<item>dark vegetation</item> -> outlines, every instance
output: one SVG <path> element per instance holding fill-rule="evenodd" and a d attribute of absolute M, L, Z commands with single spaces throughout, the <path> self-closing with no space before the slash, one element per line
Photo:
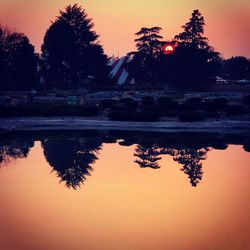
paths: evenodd
<path fill-rule="evenodd" d="M 28 38 L 24 34 L 20 33 L 12 32 L 0 26 L 0 91 L 10 91 L 31 90 L 35 85 L 37 81 L 37 70 L 38 56 L 35 54 L 33 45 L 31 45 Z"/>
<path fill-rule="evenodd" d="M 46 32 L 42 46 L 41 63 L 41 73 L 47 88 L 63 88 L 67 89 L 84 87 L 90 84 L 94 85 L 107 84 L 110 82 L 108 75 L 110 70 L 108 66 L 108 59 L 98 41 L 98 36 L 95 31 L 93 31 L 94 24 L 90 18 L 87 15 L 86 11 L 77 5 L 70 5 L 66 7 L 65 11 L 60 11 L 60 14 Z"/>
<path fill-rule="evenodd" d="M 245 97 L 244 100 L 244 104 L 248 106 L 250 106 L 250 95 L 249 95 Z"/>
<path fill-rule="evenodd" d="M 98 158 L 98 154 L 102 149 L 103 144 L 108 143 L 119 143 L 120 146 L 128 146 L 135 145 L 134 153 L 134 161 L 138 167 L 145 168 L 158 169 L 162 167 L 170 167 L 161 165 L 162 156 L 167 155 L 173 158 L 178 164 L 180 169 L 187 177 L 191 185 L 195 187 L 199 185 L 202 179 L 204 173 L 203 168 L 203 162 L 209 156 L 208 152 L 214 149 L 220 150 L 224 150 L 231 144 L 242 145 L 245 151 L 250 152 L 250 135 L 247 133 L 228 134 L 191 133 L 162 133 L 130 131 L 93 131 L 40 131 L 27 131 L 6 133 L 0 134 L 0 167 L 5 166 L 11 161 L 20 158 L 26 158 L 33 147 L 35 141 L 40 141 L 42 146 L 45 158 L 58 178 L 60 183 L 64 183 L 67 188 L 77 189 L 85 183 L 95 168 L 95 162 Z"/>
<path fill-rule="evenodd" d="M 233 116 L 236 117 L 250 112 L 249 107 L 244 102 L 249 98 L 247 97 L 240 101 L 231 103 L 225 98 L 215 98 L 205 99 L 198 97 L 192 98 L 185 100 L 179 100 L 179 101 L 169 97 L 159 97 L 157 101 L 152 97 L 147 96 L 138 101 L 131 98 L 125 98 L 118 100 L 112 100 L 106 99 L 102 101 L 102 107 L 108 112 L 108 116 L 111 120 L 130 121 L 157 121 L 163 118 L 174 118 L 178 117 L 180 121 L 201 121 L 207 119 L 216 119 L 222 117 L 229 117 Z"/>
<path fill-rule="evenodd" d="M 37 103 L 39 104 L 33 104 L 13 106 L 0 106 L 0 117 L 17 117 L 46 116 L 97 116 L 99 112 L 99 108 L 97 106 L 83 105 L 79 105 L 57 104 L 45 104 L 41 103 L 41 104 Z"/>
<path fill-rule="evenodd" d="M 235 100 L 229 100 L 225 98 L 207 98 L 195 97 L 187 99 L 179 99 L 166 96 L 162 96 L 157 99 L 150 96 L 145 96 L 140 99 L 136 99 L 129 97 L 117 99 L 102 99 L 99 104 L 81 104 L 77 101 L 75 104 L 67 103 L 68 102 L 60 103 L 55 102 L 41 103 L 37 102 L 31 99 L 27 102 L 22 103 L 17 105 L 12 103 L 0 105 L 0 117 L 16 117 L 47 116 L 80 116 L 84 117 L 91 116 L 100 116 L 109 118 L 110 120 L 121 121 L 160 121 L 178 119 L 183 122 L 187 122 L 207 120 L 213 120 L 227 118 L 236 118 L 241 116 L 250 114 L 249 96 Z"/>
<path fill-rule="evenodd" d="M 129 88 L 129 86 L 119 86 L 114 84 L 109 75 L 110 69 L 108 65 L 108 58 L 98 40 L 99 36 L 94 30 L 94 23 L 81 6 L 76 4 L 67 6 L 51 24 L 45 34 L 41 50 L 41 55 L 36 54 L 27 37 L 21 33 L 12 32 L 5 28 L 0 27 L 0 91 L 21 91 L 35 89 L 42 92 L 66 89 L 70 90 L 81 89 L 93 90 L 102 89 L 118 89 Z M 182 27 L 183 31 L 175 36 L 171 41 L 164 41 L 160 33 L 161 27 L 142 27 L 136 34 L 136 45 L 137 51 L 130 52 L 131 61 L 127 64 L 127 69 L 136 81 L 136 85 L 130 87 L 140 89 L 146 88 L 153 89 L 169 87 L 181 90 L 206 90 L 212 87 L 216 76 L 237 81 L 250 79 L 250 60 L 241 56 L 224 59 L 209 43 L 208 38 L 204 36 L 205 20 L 199 10 L 194 10 L 188 22 Z M 165 53 L 166 44 L 172 44 L 174 48 L 173 53 Z M 146 98 L 143 102 L 146 108 L 151 100 Z"/>
<path fill-rule="evenodd" d="M 160 115 L 159 114 L 155 112 L 150 112 L 140 111 L 134 110 L 136 111 L 111 111 L 108 115 L 108 116 L 111 120 L 122 121 L 137 121 L 135 122 L 143 121 L 152 122 L 159 121 L 160 117 Z"/>
<path fill-rule="evenodd" d="M 161 28 L 157 27 L 147 28 L 143 27 L 140 31 L 135 34 L 138 37 L 135 39 L 137 51 L 131 53 L 132 59 L 128 65 L 128 69 L 138 83 L 151 84 L 152 87 L 155 88 L 166 83 L 175 89 L 190 90 L 199 90 L 208 89 L 214 84 L 216 75 L 229 79 L 239 80 L 240 79 L 250 79 L 250 60 L 244 57 L 233 57 L 227 60 L 223 59 L 218 51 L 217 53 L 211 45 L 209 45 L 208 38 L 204 36 L 205 20 L 199 10 L 194 10 L 190 19 L 183 27 L 183 31 L 179 34 L 171 41 L 165 42 L 160 34 Z M 170 43 L 174 48 L 173 53 L 164 53 L 164 44 Z"/>
<path fill-rule="evenodd" d="M 98 36 L 94 29 L 94 23 L 81 6 L 76 4 L 67 6 L 51 24 L 44 37 L 40 55 L 35 54 L 33 46 L 24 34 L 13 32 L 0 27 L 0 91 L 29 91 L 35 89 L 43 93 L 70 90 L 95 90 L 103 88 L 119 89 L 109 77 L 110 68 L 108 64 L 109 60 L 98 40 Z M 127 65 L 127 69 L 136 81 L 135 89 L 142 89 L 146 86 L 153 90 L 159 87 L 169 86 L 182 91 L 190 90 L 203 90 L 212 85 L 210 80 L 218 76 L 236 80 L 245 79 L 250 79 L 250 61 L 244 57 L 233 57 L 225 61 L 221 56 L 209 43 L 208 38 L 204 36 L 205 20 L 199 10 L 194 10 L 190 19 L 183 27 L 183 31 L 174 37 L 173 41 L 164 41 L 160 33 L 162 28 L 158 27 L 148 28 L 144 27 L 137 32 L 135 40 L 137 51 L 130 53 L 131 60 Z M 99 106 L 84 104 L 78 104 L 74 105 L 54 103 L 38 103 L 31 100 L 25 103 L 15 104 L 0 103 L 0 117 L 43 116 L 96 116 L 100 114 L 112 120 L 121 121 L 156 121 L 177 118 L 181 121 L 188 122 L 239 116 L 249 113 L 250 97 L 246 96 L 241 102 L 235 102 L 222 98 L 212 98 L 204 99 L 199 97 L 191 98 L 187 100 L 171 98 L 167 96 L 162 96 L 157 99 L 149 95 L 143 97 L 139 100 L 129 97 L 119 99 L 105 99 L 101 101 Z M 170 53 L 165 51 L 166 44 L 171 44 L 174 50 Z"/>

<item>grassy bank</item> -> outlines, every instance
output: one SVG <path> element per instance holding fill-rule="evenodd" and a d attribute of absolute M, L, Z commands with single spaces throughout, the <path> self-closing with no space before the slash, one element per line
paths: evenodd
<path fill-rule="evenodd" d="M 207 98 L 195 97 L 184 100 L 171 98 L 166 96 L 162 96 L 156 99 L 150 96 L 145 96 L 139 100 L 131 98 L 109 99 L 102 99 L 98 105 L 91 105 L 87 104 L 81 105 L 76 104 L 76 105 L 53 103 L 31 103 L 14 106 L 8 105 L 0 105 L 0 118 L 15 117 L 30 117 L 34 116 L 49 117 L 69 116 L 92 117 L 97 117 L 101 115 L 109 119 L 115 121 L 158 121 L 170 118 L 184 122 L 190 122 L 201 121 L 209 119 L 218 120 L 228 118 L 237 118 L 250 116 L 250 96 L 237 100 L 232 100 L 224 98 Z"/>

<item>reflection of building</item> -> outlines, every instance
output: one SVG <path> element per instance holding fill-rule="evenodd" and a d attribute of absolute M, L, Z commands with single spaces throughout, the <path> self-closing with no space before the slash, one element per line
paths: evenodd
<path fill-rule="evenodd" d="M 135 84 L 135 81 L 128 72 L 126 68 L 127 64 L 130 60 L 130 58 L 129 56 L 125 56 L 121 58 L 115 58 L 111 60 L 109 64 L 112 68 L 110 75 L 112 79 L 116 80 L 115 81 L 118 85 L 129 84 Z"/>

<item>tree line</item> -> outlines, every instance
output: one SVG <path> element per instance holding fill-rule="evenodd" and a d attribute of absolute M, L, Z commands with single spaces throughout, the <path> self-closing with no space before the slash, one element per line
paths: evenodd
<path fill-rule="evenodd" d="M 30 42 L 27 36 L 21 33 L 12 32 L 5 28 L 0 27 L 0 91 L 6 91 L 40 89 L 69 89 L 86 88 L 90 86 L 103 87 L 114 84 L 109 76 L 110 70 L 109 59 L 98 40 L 99 36 L 94 30 L 94 23 L 81 6 L 75 4 L 66 7 L 49 27 L 44 37 L 40 55 L 35 53 L 34 47 Z M 163 41 L 160 27 L 142 28 L 136 34 L 135 40 L 137 51 L 129 53 L 131 60 L 127 66 L 128 71 L 135 79 L 138 84 L 150 84 L 154 86 L 163 85 L 167 83 L 180 88 L 192 87 L 197 88 L 211 78 L 219 75 L 231 79 L 250 79 L 250 60 L 245 57 L 235 57 L 225 60 L 209 43 L 208 38 L 204 36 L 205 20 L 199 10 L 194 10 L 189 21 L 182 27 L 183 31 L 169 43 L 174 45 L 172 53 L 167 53 L 164 46 L 170 41 Z"/>
<path fill-rule="evenodd" d="M 98 159 L 103 148 L 107 144 L 115 144 L 124 147 L 134 147 L 133 156 L 133 161 L 137 167 L 144 168 L 159 169 L 163 167 L 170 167 L 160 160 L 165 156 L 169 156 L 179 165 L 180 169 L 188 178 L 190 183 L 193 187 L 197 187 L 202 179 L 203 175 L 203 164 L 207 157 L 209 152 L 214 149 L 226 150 L 229 145 L 242 145 L 245 152 L 250 152 L 250 136 L 243 134 L 235 136 L 231 134 L 207 134 L 201 133 L 196 135 L 179 133 L 175 135 L 156 133 L 132 131 L 131 132 L 113 131 L 74 131 L 64 132 L 64 134 L 47 131 L 28 131 L 28 132 L 4 134 L 0 134 L 0 168 L 7 165 L 13 160 L 20 159 L 28 157 L 30 151 L 34 146 L 36 141 L 40 141 L 44 156 L 47 161 L 56 175 L 67 187 L 76 189 L 82 185 L 91 174 L 95 167 L 95 163 Z"/>
<path fill-rule="evenodd" d="M 83 137 L 64 138 L 52 137 L 47 137 L 41 140 L 41 144 L 45 158 L 58 178 L 60 179 L 60 183 L 63 182 L 67 188 L 77 189 L 83 185 L 94 169 L 94 165 L 102 148 L 104 141 L 103 135 L 95 135 Z M 135 159 L 134 162 L 141 168 L 148 168 L 157 169 L 161 168 L 159 161 L 161 160 L 163 155 L 169 155 L 173 157 L 173 160 L 180 164 L 180 170 L 186 174 L 192 186 L 196 187 L 202 179 L 202 163 L 206 158 L 209 148 L 201 148 L 197 149 L 191 148 L 176 149 L 172 148 L 161 147 L 156 144 L 151 145 L 147 143 L 141 143 L 136 146 L 134 154 Z M 2 165 L 6 164 L 12 160 L 28 157 L 30 149 L 34 147 L 34 142 L 31 138 L 13 140 L 2 142 L 0 144 L 0 170 Z M 62 147 L 65 151 L 62 156 Z M 115 143 L 116 139 L 112 142 Z"/>

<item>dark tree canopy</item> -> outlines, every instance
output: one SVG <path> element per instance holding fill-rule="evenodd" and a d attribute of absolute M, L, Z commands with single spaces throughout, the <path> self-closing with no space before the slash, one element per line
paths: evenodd
<path fill-rule="evenodd" d="M 162 159 L 160 156 L 162 150 L 157 147 L 158 146 L 146 147 L 139 145 L 138 145 L 135 150 L 134 156 L 138 157 L 137 158 L 135 161 L 135 163 L 140 164 L 138 165 L 142 168 L 151 168 L 156 169 L 160 168 L 158 161 Z"/>
<path fill-rule="evenodd" d="M 30 44 L 29 40 L 25 35 L 21 33 L 11 32 L 7 30 L 0 27 L 0 90 L 4 90 L 11 91 L 16 90 L 31 90 L 36 83 L 37 61 L 37 57 L 34 52 L 34 47 Z"/>
<path fill-rule="evenodd" d="M 42 47 L 42 75 L 48 87 L 64 88 L 85 87 L 88 83 L 106 85 L 109 81 L 109 76 L 108 59 L 98 41 L 98 36 L 93 29 L 94 24 L 90 18 L 88 18 L 86 11 L 76 4 L 67 6 L 64 11 L 60 11 L 60 15 L 56 19 L 50 26 L 45 35 Z"/>
<path fill-rule="evenodd" d="M 19 158 L 26 158 L 28 155 L 30 151 L 30 150 L 34 145 L 34 141 L 29 139 L 24 139 L 26 140 L 20 139 L 16 139 L 14 140 L 2 141 L 0 144 L 0 164 L 3 163 L 7 163 L 12 160 L 15 160 Z"/>
<path fill-rule="evenodd" d="M 162 42 L 162 38 L 159 34 L 162 29 L 158 27 L 148 28 L 143 28 L 138 32 L 136 33 L 137 39 L 135 39 L 137 50 L 137 52 L 131 53 L 133 56 L 131 61 L 128 66 L 128 70 L 138 82 L 154 84 L 155 82 L 159 86 L 165 84 L 171 84 L 173 88 L 186 89 L 199 89 L 206 88 L 212 81 L 211 79 L 219 73 L 222 60 L 217 52 L 209 45 L 208 40 L 204 35 L 205 20 L 199 10 L 194 10 L 190 19 L 183 27 L 183 32 L 175 36 L 175 40 L 171 42 L 175 47 L 174 53 L 166 53 L 165 55 L 163 49 L 166 42 Z"/>
<path fill-rule="evenodd" d="M 140 53 L 146 57 L 147 56 L 151 58 L 157 58 L 159 54 L 161 51 L 162 42 L 159 40 L 163 38 L 163 37 L 159 35 L 160 31 L 163 30 L 159 27 L 157 27 L 147 28 L 144 27 L 138 32 L 134 34 L 139 37 L 136 39 L 135 40 L 138 51 Z"/>
<path fill-rule="evenodd" d="M 187 46 L 199 49 L 204 49 L 208 47 L 208 39 L 202 35 L 204 35 L 204 30 L 205 22 L 204 18 L 200 12 L 199 10 L 194 10 L 190 19 L 182 28 L 185 30 L 179 34 L 175 36 L 175 39 L 181 44 L 179 45 Z"/>
<path fill-rule="evenodd" d="M 204 35 L 204 31 L 205 21 L 203 16 L 198 10 L 194 10 L 190 19 L 182 28 L 185 29 L 180 34 L 175 36 L 176 41 L 178 42 L 178 46 L 174 54 L 170 59 L 171 63 L 168 65 L 171 73 L 170 80 L 180 87 L 191 88 L 196 88 L 194 89 L 202 88 L 202 85 L 207 82 L 209 78 L 214 77 L 217 75 L 220 69 L 221 60 L 218 53 L 214 51 L 213 47 L 208 44 L 208 39 Z"/>
<path fill-rule="evenodd" d="M 97 154 L 101 147 L 101 139 L 97 138 L 89 138 L 91 139 L 83 138 L 77 138 L 59 139 L 47 139 L 43 140 L 42 145 L 44 153 L 46 159 L 62 182 L 65 182 L 66 187 L 75 189 L 83 184 L 87 176 L 90 176 L 91 171 L 93 171 L 92 164 L 98 159 Z"/>
<path fill-rule="evenodd" d="M 162 36 L 159 35 L 161 28 L 157 27 L 148 28 L 142 27 L 140 31 L 134 34 L 139 38 L 135 39 L 137 50 L 137 52 L 132 53 L 133 57 L 131 61 L 128 66 L 129 71 L 138 82 L 153 82 L 157 80 L 157 76 L 158 60 L 160 54 L 162 50 Z"/>
<path fill-rule="evenodd" d="M 240 56 L 236 56 L 238 57 L 233 57 L 224 61 L 224 70 L 227 78 L 238 80 L 245 79 L 250 79 L 250 61 L 248 58 Z"/>
<path fill-rule="evenodd" d="M 182 171 L 189 176 L 188 177 L 192 186 L 196 187 L 198 184 L 202 179 L 203 172 L 202 169 L 202 160 L 205 160 L 209 149 L 207 148 L 202 148 L 200 149 L 184 149 L 178 150 L 178 151 L 174 157 L 174 160 L 181 164 L 182 166 L 181 171 Z"/>

